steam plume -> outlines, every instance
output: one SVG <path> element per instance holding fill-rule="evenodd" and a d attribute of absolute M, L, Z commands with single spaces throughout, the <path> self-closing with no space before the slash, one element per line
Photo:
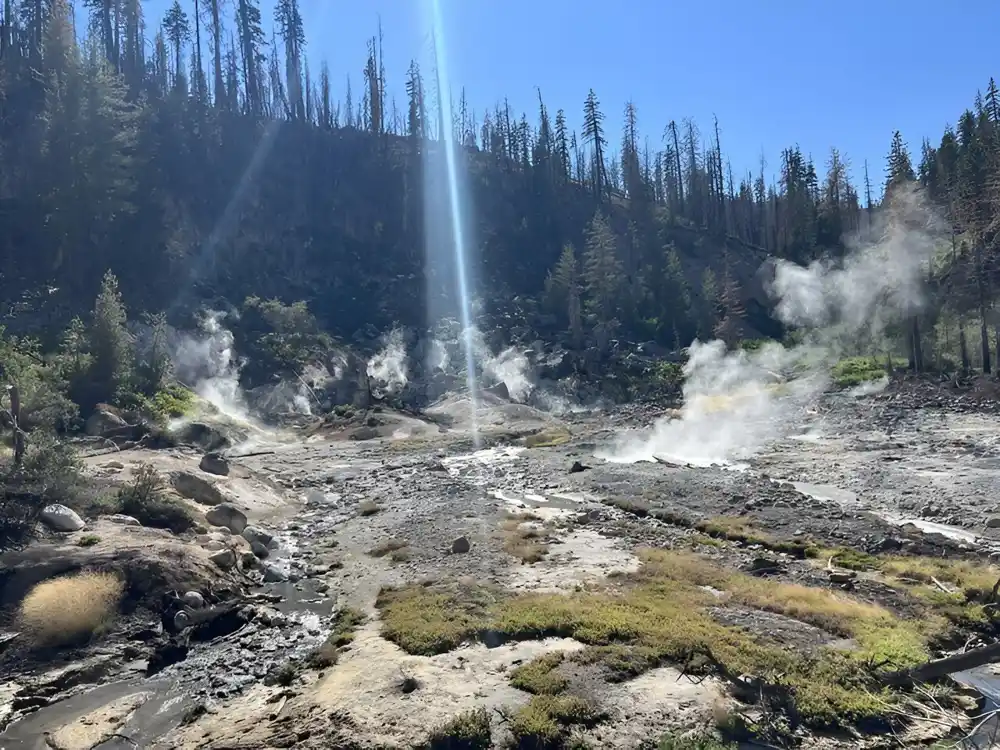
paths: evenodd
<path fill-rule="evenodd" d="M 600 457 L 619 462 L 651 461 L 655 456 L 699 466 L 748 458 L 768 443 L 792 430 L 802 409 L 828 385 L 829 366 L 849 348 L 882 341 L 887 327 L 918 312 L 923 302 L 923 280 L 935 250 L 935 221 L 919 193 L 910 191 L 895 194 L 878 242 L 858 248 L 840 262 L 818 261 L 806 267 L 778 260 L 770 290 L 777 302 L 776 315 L 787 324 L 805 329 L 805 343 L 788 349 L 773 341 L 755 352 L 727 351 L 723 341 L 693 342 L 684 371 L 684 406 L 679 420 L 659 420 L 647 434 L 623 436 Z"/>
<path fill-rule="evenodd" d="M 389 395 L 400 392 L 408 383 L 407 368 L 407 355 L 403 340 L 402 332 L 398 329 L 394 329 L 385 339 L 385 343 L 382 349 L 370 359 L 367 365 L 367 372 L 374 390 L 381 396 Z"/>
<path fill-rule="evenodd" d="M 247 404 L 239 383 L 239 375 L 242 364 L 236 356 L 233 347 L 233 334 L 221 324 L 226 313 L 208 310 L 202 317 L 200 323 L 200 336 L 175 332 L 174 353 L 174 368 L 181 381 L 190 384 L 198 395 L 210 403 L 227 416 L 242 421 L 249 421 Z"/>

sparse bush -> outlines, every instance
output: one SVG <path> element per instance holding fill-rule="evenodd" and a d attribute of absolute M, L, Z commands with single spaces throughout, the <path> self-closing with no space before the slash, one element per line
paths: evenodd
<path fill-rule="evenodd" d="M 487 750 L 491 747 L 492 737 L 491 726 L 489 714 L 485 708 L 478 708 L 460 714 L 446 723 L 432 731 L 425 745 L 426 750 Z"/>
<path fill-rule="evenodd" d="M 117 576 L 108 573 L 87 572 L 53 579 L 37 584 L 22 601 L 19 612 L 20 626 L 41 646 L 64 646 L 80 642 L 99 635 L 114 617 L 123 592 L 123 582 Z"/>
<path fill-rule="evenodd" d="M 299 674 L 299 667 L 295 661 L 290 660 L 271 668 L 264 678 L 264 684 L 271 686 L 276 685 L 284 687 L 289 687 L 294 683 Z"/>
<path fill-rule="evenodd" d="M 870 357 L 850 357 L 837 362 L 833 367 L 831 371 L 834 383 L 838 386 L 844 388 L 853 387 L 866 382 L 877 381 L 886 376 L 886 361 L 884 357 L 877 359 Z M 906 361 L 893 357 L 892 362 L 893 368 L 902 368 L 906 366 Z"/>
<path fill-rule="evenodd" d="M 50 431 L 65 431 L 75 426 L 79 416 L 78 407 L 69 399 L 66 371 L 60 358 L 44 359 L 38 340 L 4 335 L 4 329 L 0 325 L 0 360 L 3 364 L 4 384 L 12 383 L 18 386 L 21 403 L 20 426 L 27 431 L 42 429 Z"/>
<path fill-rule="evenodd" d="M 15 467 L 9 454 L 0 459 L 0 480 L 3 486 L 0 492 L 0 551 L 21 548 L 33 538 L 41 511 L 47 504 L 60 503 L 73 507 L 84 505 L 87 487 L 79 469 L 79 464 L 71 449 L 47 432 L 36 431 L 31 434 L 21 467 Z"/>
<path fill-rule="evenodd" d="M 164 482 L 156 470 L 149 464 L 143 464 L 136 471 L 132 482 L 122 487 L 118 493 L 118 501 L 121 512 L 134 517 L 146 526 L 167 529 L 175 533 L 181 533 L 194 527 L 194 520 L 189 510 L 179 502 L 165 496 Z"/>
<path fill-rule="evenodd" d="M 711 735 L 704 734 L 684 735 L 673 734 L 662 737 L 656 750 L 736 750 L 736 744 L 726 743 Z"/>
<path fill-rule="evenodd" d="M 98 535 L 88 534 L 81 537 L 77 542 L 78 546 L 83 547 L 87 547 L 94 546 L 100 543 L 101 539 Z"/>
<path fill-rule="evenodd" d="M 592 705 L 583 699 L 572 695 L 553 696 L 549 695 L 540 695 L 534 697 L 528 704 L 516 712 L 512 718 L 510 728 L 518 747 L 536 750 L 553 750 L 564 746 L 564 742 L 571 727 L 580 725 L 587 726 L 597 723 L 601 718 L 601 713 Z"/>

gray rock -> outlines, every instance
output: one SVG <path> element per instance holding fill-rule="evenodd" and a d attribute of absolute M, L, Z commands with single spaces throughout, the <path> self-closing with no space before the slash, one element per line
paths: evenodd
<path fill-rule="evenodd" d="M 993 517 L 987 520 L 986 525 L 989 528 L 1000 528 L 1000 516 L 996 517 Z"/>
<path fill-rule="evenodd" d="M 211 561 L 223 570 L 230 570 L 236 565 L 236 553 L 232 548 L 227 548 L 213 553 L 209 558 Z"/>
<path fill-rule="evenodd" d="M 85 426 L 85 431 L 88 436 L 99 437 L 108 435 L 128 426 L 126 422 L 119 416 L 109 411 L 103 409 L 99 409 L 92 414 L 87 420 Z"/>
<path fill-rule="evenodd" d="M 505 401 L 511 401 L 511 396 L 507 384 L 503 381 L 499 381 L 499 382 L 483 389 L 483 392 L 497 397 Z"/>
<path fill-rule="evenodd" d="M 213 526 L 224 526 L 228 528 L 235 534 L 241 534 L 247 525 L 247 516 L 233 504 L 226 502 L 215 506 L 207 511 L 205 515 L 206 521 Z"/>
<path fill-rule="evenodd" d="M 856 573 L 853 571 L 831 571 L 827 574 L 831 583 L 842 584 L 847 584 L 853 582 L 856 577 Z"/>
<path fill-rule="evenodd" d="M 463 554 L 469 552 L 471 548 L 471 545 L 468 539 L 464 536 L 460 536 L 453 541 L 451 545 L 451 552 L 455 554 Z"/>
<path fill-rule="evenodd" d="M 199 609 L 205 606 L 205 602 L 201 593 L 192 590 L 185 593 L 182 598 L 183 602 L 188 606 L 195 609 Z"/>
<path fill-rule="evenodd" d="M 52 504 L 45 507 L 40 514 L 40 518 L 41 522 L 54 531 L 63 532 L 71 532 L 80 530 L 85 526 L 85 522 L 77 513 L 67 506 L 59 504 Z"/>
<path fill-rule="evenodd" d="M 186 611 L 182 610 L 176 612 L 173 619 L 173 624 L 176 631 L 180 632 L 187 628 L 191 623 L 191 617 Z"/>
<path fill-rule="evenodd" d="M 105 517 L 110 522 L 125 526 L 133 526 L 137 527 L 142 525 L 135 517 L 124 514 L 113 514 Z"/>
<path fill-rule="evenodd" d="M 242 535 L 252 546 L 255 542 L 268 549 L 274 540 L 274 536 L 261 528 L 253 525 L 249 525 L 243 530 Z"/>
<path fill-rule="evenodd" d="M 362 426 L 353 431 L 349 436 L 349 440 L 362 441 L 372 440 L 380 436 L 377 429 L 366 426 Z"/>
<path fill-rule="evenodd" d="M 229 546 L 222 541 L 215 539 L 210 539 L 207 541 L 202 543 L 201 546 L 205 549 L 209 551 L 219 551 L 227 548 Z"/>
<path fill-rule="evenodd" d="M 179 442 L 197 446 L 207 452 L 217 451 L 228 448 L 237 443 L 246 439 L 247 433 L 231 426 L 223 427 L 216 425 L 211 425 L 201 422 L 186 422 L 171 434 Z"/>
<path fill-rule="evenodd" d="M 270 553 L 266 546 L 257 541 L 251 541 L 250 544 L 252 553 L 254 554 L 256 558 L 263 559 L 267 558 Z"/>
<path fill-rule="evenodd" d="M 219 489 L 212 483 L 191 473 L 182 471 L 172 473 L 170 478 L 173 488 L 181 495 L 206 505 L 217 505 L 225 501 L 225 497 Z"/>
<path fill-rule="evenodd" d="M 230 472 L 230 466 L 227 458 L 219 452 L 209 452 L 204 455 L 199 463 L 199 467 L 202 471 L 213 474 L 224 476 L 228 476 Z"/>
<path fill-rule="evenodd" d="M 255 554 L 251 551 L 244 551 L 241 555 L 242 568 L 247 569 L 254 569 L 260 566 L 259 560 Z"/>
<path fill-rule="evenodd" d="M 288 581 L 288 576 L 277 566 L 273 564 L 264 565 L 264 576 L 263 581 L 271 583 Z"/>

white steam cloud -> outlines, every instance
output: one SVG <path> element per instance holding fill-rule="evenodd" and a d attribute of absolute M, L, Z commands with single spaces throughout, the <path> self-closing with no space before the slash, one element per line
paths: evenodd
<path fill-rule="evenodd" d="M 482 370 L 487 386 L 503 381 L 512 400 L 524 403 L 530 395 L 534 387 L 531 377 L 530 366 L 527 358 L 523 352 L 513 347 L 509 347 L 494 355 L 478 328 L 472 327 L 468 334 L 472 345 L 474 358 Z"/>
<path fill-rule="evenodd" d="M 684 403 L 679 419 L 658 421 L 648 432 L 623 436 L 599 457 L 620 463 L 660 459 L 702 466 L 744 460 L 772 441 L 792 431 L 801 412 L 827 385 L 830 365 L 847 349 L 881 341 L 888 327 L 918 312 L 923 302 L 923 282 L 936 248 L 933 216 L 918 193 L 896 194 L 878 242 L 857 249 L 839 262 L 814 262 L 807 268 L 783 261 L 777 262 L 770 291 L 777 301 L 776 314 L 786 324 L 806 329 L 806 343 L 790 348 L 772 342 L 753 352 L 727 350 L 723 341 L 693 342 L 685 368 Z"/>
<path fill-rule="evenodd" d="M 367 371 L 373 390 L 378 397 L 394 394 L 402 390 L 408 384 L 407 367 L 407 355 L 403 340 L 402 332 L 398 329 L 394 329 L 385 339 L 384 347 L 367 362 Z"/>
<path fill-rule="evenodd" d="M 228 417 L 245 422 L 249 420 L 246 400 L 239 384 L 239 376 L 242 363 L 236 356 L 233 347 L 233 334 L 221 324 L 226 313 L 208 310 L 201 318 L 199 335 L 177 333 L 174 348 L 174 368 L 181 381 L 190 385 L 196 393 Z"/>

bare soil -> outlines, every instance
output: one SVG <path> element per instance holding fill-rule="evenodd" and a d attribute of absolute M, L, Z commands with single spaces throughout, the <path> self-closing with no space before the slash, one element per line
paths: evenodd
<path fill-rule="evenodd" d="M 511 684 L 511 671 L 547 653 L 582 653 L 588 644 L 562 635 L 495 643 L 481 636 L 431 655 L 411 654 L 385 638 L 379 592 L 413 583 L 485 588 L 510 596 L 577 593 L 608 588 L 641 574 L 643 549 L 692 550 L 726 569 L 809 586 L 883 607 L 904 622 L 917 622 L 925 612 L 905 587 L 867 570 L 845 585 L 831 581 L 829 561 L 815 552 L 847 548 L 868 554 L 918 555 L 987 565 L 1000 544 L 1000 530 L 989 523 L 1000 514 L 1000 434 L 991 409 L 956 406 L 949 390 L 905 388 L 863 398 L 831 395 L 804 419 L 799 429 L 753 458 L 747 471 L 643 463 L 627 465 L 602 462 L 593 452 L 620 430 L 649 424 L 654 410 L 638 408 L 557 418 L 520 405 L 491 400 L 480 417 L 484 447 L 476 451 L 467 424 L 468 404 L 457 398 L 441 403 L 429 419 L 380 411 L 361 423 L 312 425 L 308 436 L 257 437 L 249 458 L 234 448 L 230 477 L 203 474 L 256 523 L 276 534 L 280 546 L 267 558 L 284 580 L 261 582 L 261 571 L 240 566 L 223 573 L 197 538 L 89 519 L 87 529 L 4 561 L 3 600 L 9 612 L 32 582 L 71 569 L 157 570 L 156 588 L 239 594 L 241 618 L 188 641 L 185 656 L 150 675 L 171 634 L 143 632 L 159 627 L 155 605 L 134 606 L 103 639 L 67 654 L 11 657 L 0 688 L 1 747 L 312 748 L 420 748 L 434 728 L 475 707 L 489 709 L 497 748 L 510 741 L 515 715 L 533 696 Z M 722 718 L 740 713 L 759 718 L 761 707 L 741 702 L 719 674 L 694 675 L 681 664 L 660 664 L 624 680 L 580 659 L 558 667 L 573 694 L 600 708 L 600 719 L 572 727 L 572 740 L 603 749 L 653 746 L 666 731 L 714 728 Z M 718 622 L 790 651 L 809 653 L 832 647 L 854 649 L 851 638 L 790 614 L 722 602 L 711 613 Z M 947 721 L 843 726 L 826 733 L 801 726 L 781 741 L 806 747 L 891 746 L 899 736 L 931 741 L 966 723 L 951 703 Z M 140 462 L 152 462 L 160 472 L 198 471 L 198 452 L 176 449 L 89 457 L 90 470 L 123 482 Z M 315 669 L 307 659 L 329 636 L 332 614 L 349 607 L 363 615 L 362 624 L 336 648 L 335 662 Z M 989 640 L 990 629 L 956 625 L 952 641 Z M 88 665 L 82 676 L 52 675 L 53 665 Z M 81 533 L 101 537 L 92 547 L 76 546 Z M 941 639 L 935 653 L 961 645 Z"/>

